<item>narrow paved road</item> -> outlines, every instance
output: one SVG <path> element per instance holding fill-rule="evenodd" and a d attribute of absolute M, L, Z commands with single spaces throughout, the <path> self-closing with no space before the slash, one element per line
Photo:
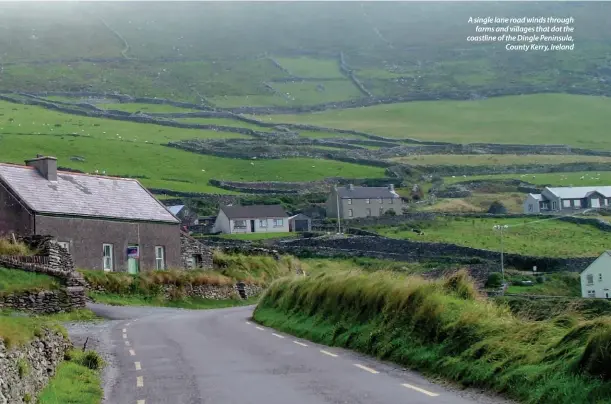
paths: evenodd
<path fill-rule="evenodd" d="M 257 325 L 250 320 L 253 307 L 197 311 L 155 308 L 117 307 L 93 304 L 89 307 L 100 315 L 113 320 L 106 332 L 113 345 L 115 373 L 114 380 L 107 385 L 105 402 L 115 404 L 341 404 L 435 404 L 500 403 L 500 400 L 471 393 L 453 391 L 431 383 L 417 374 L 345 350 L 322 346 Z"/>

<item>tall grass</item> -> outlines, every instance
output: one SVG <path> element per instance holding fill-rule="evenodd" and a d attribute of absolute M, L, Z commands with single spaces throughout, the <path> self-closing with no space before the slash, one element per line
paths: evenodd
<path fill-rule="evenodd" d="M 5 255 L 18 255 L 23 256 L 32 255 L 33 253 L 28 247 L 27 245 L 21 242 L 14 242 L 7 238 L 0 238 L 0 256 Z"/>
<path fill-rule="evenodd" d="M 227 254 L 216 249 L 213 254 L 213 264 L 222 275 L 249 283 L 261 285 L 269 284 L 274 280 L 295 272 L 301 265 L 297 259 L 291 256 L 286 255 L 282 256 L 277 260 L 273 257 L 265 255 L 261 255 Z"/>
<path fill-rule="evenodd" d="M 606 317 L 593 320 L 555 321 L 529 321 L 514 317 L 506 306 L 499 306 L 479 296 L 472 282 L 464 271 L 445 279 L 430 282 L 418 277 L 404 277 L 389 273 L 368 274 L 353 271 L 329 275 L 321 274 L 304 278 L 282 279 L 273 283 L 262 298 L 254 313 L 254 318 L 263 324 L 323 343 L 350 348 L 471 386 L 491 389 L 527 403 L 565 403 L 569 404 L 610 402 L 611 385 L 607 368 L 610 360 L 611 318 Z"/>

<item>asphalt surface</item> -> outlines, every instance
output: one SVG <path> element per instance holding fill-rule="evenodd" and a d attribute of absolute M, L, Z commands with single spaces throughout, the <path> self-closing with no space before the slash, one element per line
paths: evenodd
<path fill-rule="evenodd" d="M 318 345 L 259 325 L 251 321 L 253 306 L 236 308 L 197 311 L 161 308 L 116 307 L 91 304 L 90 309 L 110 320 L 103 324 L 68 327 L 71 336 L 81 344 L 87 334 L 88 347 L 101 351 L 109 363 L 105 376 L 105 403 L 120 404 L 354 404 L 433 404 L 502 403 L 507 401 L 469 391 L 460 391 L 451 387 L 434 384 L 416 373 L 345 350 Z"/>

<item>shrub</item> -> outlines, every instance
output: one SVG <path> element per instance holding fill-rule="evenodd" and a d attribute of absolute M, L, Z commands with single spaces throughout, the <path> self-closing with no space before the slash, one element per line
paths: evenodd
<path fill-rule="evenodd" d="M 484 285 L 488 288 L 498 288 L 502 286 L 502 274 L 497 272 L 493 272 L 488 275 L 487 283 Z"/>
<path fill-rule="evenodd" d="M 507 208 L 499 201 L 494 201 L 490 206 L 487 212 L 487 213 L 492 214 L 507 214 Z"/>
<path fill-rule="evenodd" d="M 82 351 L 73 349 L 66 352 L 64 356 L 65 360 L 73 362 L 88 368 L 92 370 L 100 370 L 105 366 L 105 362 L 100 355 L 96 352 L 92 350 Z"/>

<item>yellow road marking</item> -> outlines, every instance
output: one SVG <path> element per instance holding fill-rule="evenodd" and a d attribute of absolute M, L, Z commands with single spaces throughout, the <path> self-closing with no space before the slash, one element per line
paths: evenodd
<path fill-rule="evenodd" d="M 277 334 L 273 333 L 271 334 L 279 338 L 286 338 L 284 336 Z"/>
<path fill-rule="evenodd" d="M 359 368 L 369 372 L 373 374 L 378 374 L 379 372 L 375 370 L 359 364 L 355 364 L 353 365 Z"/>
<path fill-rule="evenodd" d="M 137 370 L 141 370 L 141 363 L 139 362 L 135 362 L 135 369 Z"/>
<path fill-rule="evenodd" d="M 414 386 L 405 383 L 401 385 L 405 387 L 420 392 L 429 396 L 434 397 L 439 396 L 439 394 L 430 392 L 421 388 Z"/>
<path fill-rule="evenodd" d="M 337 357 L 338 355 L 332 353 L 324 350 L 320 350 L 321 353 L 334 357 Z"/>
<path fill-rule="evenodd" d="M 130 349 L 129 352 L 131 356 L 135 356 L 135 351 Z"/>
<path fill-rule="evenodd" d="M 294 343 L 302 346 L 307 347 L 308 345 L 304 343 L 297 341 L 293 341 Z"/>

